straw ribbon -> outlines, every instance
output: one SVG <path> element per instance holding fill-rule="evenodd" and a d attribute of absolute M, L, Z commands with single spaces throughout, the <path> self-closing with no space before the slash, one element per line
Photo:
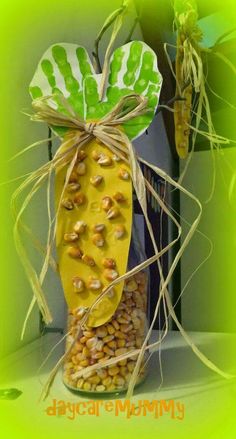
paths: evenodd
<path fill-rule="evenodd" d="M 97 124 L 95 123 L 97 122 L 88 122 L 86 123 L 84 128 L 86 133 L 93 135 L 94 130 Z"/>
<path fill-rule="evenodd" d="M 151 111 L 148 107 L 148 99 L 135 93 L 130 94 L 122 97 L 118 103 L 114 107 L 111 111 L 98 121 L 87 121 L 76 114 L 66 99 L 61 95 L 57 95 L 56 98 L 65 109 L 67 114 L 59 112 L 55 107 L 54 97 L 53 95 L 35 99 L 32 104 L 32 105 L 36 113 L 30 118 L 35 121 L 45 122 L 51 126 L 65 127 L 69 130 L 81 131 L 83 135 L 81 139 L 85 140 L 92 136 L 103 138 L 108 136 L 111 140 L 116 140 L 115 135 L 119 135 L 120 129 L 117 131 L 117 127 L 130 120 Z"/>

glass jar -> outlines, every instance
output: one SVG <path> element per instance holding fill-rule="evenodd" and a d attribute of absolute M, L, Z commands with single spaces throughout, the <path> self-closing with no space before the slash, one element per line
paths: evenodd
<path fill-rule="evenodd" d="M 102 363 L 110 359 L 141 347 L 147 331 L 149 309 L 148 304 L 149 273 L 148 268 L 139 272 L 125 281 L 120 302 L 113 316 L 104 324 L 95 328 L 91 327 L 87 327 L 82 332 L 65 361 L 63 379 L 66 386 L 73 390 L 81 392 L 108 393 L 115 393 L 127 390 L 131 375 L 134 369 L 137 356 L 121 360 L 109 366 L 101 367 Z M 136 266 L 146 259 L 144 248 L 140 238 L 138 219 L 139 215 L 133 215 L 133 220 L 131 240 L 128 262 L 127 271 Z M 82 307 L 69 310 L 68 323 L 68 333 L 66 348 L 72 343 L 77 332 L 77 327 L 78 323 L 84 314 L 84 309 Z M 137 380 L 136 385 L 140 383 L 144 378 L 146 374 L 145 362 L 147 357 L 147 352 L 144 356 Z M 87 367 L 96 364 L 100 367 L 87 373 L 82 377 L 78 377 L 78 373 Z"/>

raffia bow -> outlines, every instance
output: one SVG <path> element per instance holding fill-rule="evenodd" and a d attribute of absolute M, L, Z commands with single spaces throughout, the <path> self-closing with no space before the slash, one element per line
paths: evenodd
<path fill-rule="evenodd" d="M 122 97 L 110 112 L 98 121 L 87 121 L 78 116 L 65 98 L 60 95 L 56 97 L 67 112 L 68 114 L 62 113 L 54 108 L 55 104 L 52 96 L 35 99 L 32 104 L 36 114 L 32 116 L 32 120 L 44 122 L 53 127 L 65 127 L 71 132 L 78 131 L 80 132 L 79 143 L 77 146 L 79 147 L 81 143 L 88 142 L 92 137 L 96 137 L 111 149 L 114 147 L 123 152 L 125 151 L 121 146 L 122 143 L 127 143 L 128 139 L 121 130 L 122 124 L 146 113 L 150 111 L 147 106 L 148 102 L 147 98 L 134 93 Z M 75 144 L 79 138 L 75 135 Z"/>
<path fill-rule="evenodd" d="M 52 248 L 55 239 L 58 211 L 52 220 L 50 213 L 50 178 L 53 170 L 67 166 L 66 178 L 61 195 L 61 200 L 75 164 L 79 150 L 95 136 L 113 152 L 119 156 L 130 165 L 131 175 L 134 189 L 143 212 L 146 223 L 152 242 L 154 250 L 154 255 L 115 280 L 99 295 L 91 307 L 87 310 L 78 327 L 78 337 L 86 322 L 89 315 L 106 294 L 111 290 L 113 286 L 130 277 L 156 261 L 160 275 L 160 283 L 159 294 L 153 319 L 150 325 L 142 347 L 119 357 L 113 358 L 104 363 L 102 367 L 130 357 L 139 356 L 129 384 L 127 397 L 131 397 L 144 354 L 149 348 L 153 349 L 160 345 L 168 330 L 168 313 L 172 317 L 182 335 L 202 362 L 217 373 L 228 379 L 232 376 L 222 371 L 209 360 L 194 344 L 179 322 L 175 313 L 168 290 L 168 285 L 174 270 L 186 247 L 197 228 L 200 220 L 202 208 L 198 199 L 175 181 L 159 168 L 137 156 L 132 144 L 122 129 L 122 124 L 126 121 L 146 113 L 148 110 L 146 98 L 135 94 L 122 97 L 112 111 L 98 121 L 86 121 L 77 116 L 74 111 L 63 96 L 57 96 L 68 113 L 64 114 L 54 108 L 55 104 L 53 97 L 39 98 L 32 103 L 35 113 L 31 118 L 36 121 L 45 122 L 52 127 L 64 127 L 68 130 L 52 161 L 47 163 L 29 176 L 17 190 L 13 197 L 13 209 L 16 213 L 15 202 L 18 195 L 29 185 L 33 185 L 21 209 L 16 216 L 16 221 L 14 231 L 16 246 L 31 284 L 34 294 L 26 319 L 25 324 L 36 300 L 47 324 L 53 320 L 42 290 L 42 286 L 49 264 L 53 265 Z M 181 236 L 181 229 L 180 225 L 154 189 L 145 178 L 139 163 L 143 163 L 168 182 L 196 202 L 199 208 L 199 213 L 190 228 L 169 270 L 167 277 L 164 279 L 160 262 L 160 257 L 172 247 Z M 32 235 L 32 232 L 23 224 L 21 217 L 31 198 L 48 178 L 48 207 L 49 227 L 46 251 L 43 266 L 39 276 L 31 265 L 20 238 L 20 227 Z M 161 207 L 173 221 L 177 228 L 179 234 L 165 248 L 159 250 L 153 233 L 152 226 L 148 217 L 146 199 L 146 187 Z M 157 342 L 147 345 L 162 301 L 163 301 L 165 312 L 165 329 Z M 43 395 L 45 397 L 59 368 L 73 347 L 77 336 L 75 340 L 58 362 L 52 371 L 44 388 Z M 98 367 L 98 365 L 94 365 L 78 372 L 78 377 Z"/>

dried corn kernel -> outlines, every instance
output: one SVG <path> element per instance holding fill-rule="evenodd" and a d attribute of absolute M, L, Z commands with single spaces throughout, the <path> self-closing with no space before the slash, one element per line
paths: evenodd
<path fill-rule="evenodd" d="M 115 384 L 112 383 L 111 385 L 107 386 L 107 391 L 111 392 L 115 390 L 116 388 Z"/>
<path fill-rule="evenodd" d="M 127 353 L 127 349 L 124 347 L 122 348 L 118 348 L 115 352 L 115 356 L 119 356 L 124 354 Z"/>
<path fill-rule="evenodd" d="M 61 203 L 61 206 L 65 208 L 67 210 L 72 210 L 74 208 L 74 204 L 72 200 L 67 198 L 65 199 L 63 199 Z"/>
<path fill-rule="evenodd" d="M 74 226 L 74 230 L 77 234 L 81 234 L 85 232 L 87 224 L 86 226 L 86 223 L 83 221 L 77 221 Z"/>
<path fill-rule="evenodd" d="M 95 187 L 99 186 L 103 180 L 103 176 L 99 175 L 94 175 L 96 176 L 92 176 L 90 179 L 90 183 Z"/>
<path fill-rule="evenodd" d="M 85 367 L 87 367 L 89 365 L 89 361 L 87 358 L 81 361 L 80 362 L 80 366 Z"/>
<path fill-rule="evenodd" d="M 127 320 L 122 317 L 117 317 L 117 321 L 121 324 L 126 324 L 129 322 Z"/>
<path fill-rule="evenodd" d="M 77 174 L 80 176 L 82 176 L 86 174 L 86 166 L 84 162 L 80 162 L 77 167 L 76 170 Z"/>
<path fill-rule="evenodd" d="M 99 352 L 93 353 L 92 356 L 93 359 L 100 359 L 104 357 L 104 352 L 100 351 Z"/>
<path fill-rule="evenodd" d="M 83 378 L 79 378 L 81 379 L 78 379 L 76 386 L 78 388 L 82 388 L 84 383 L 84 379 Z"/>
<path fill-rule="evenodd" d="M 80 183 L 76 183 L 78 182 L 74 183 L 69 183 L 67 186 L 67 190 L 69 193 L 73 193 L 78 191 L 81 187 Z"/>
<path fill-rule="evenodd" d="M 133 361 L 128 361 L 127 366 L 127 367 L 130 373 L 131 372 L 134 370 L 135 366 L 135 362 Z"/>
<path fill-rule="evenodd" d="M 119 275 L 117 271 L 116 270 L 107 268 L 107 269 L 104 270 L 104 276 L 107 280 L 112 281 L 116 279 Z"/>
<path fill-rule="evenodd" d="M 102 153 L 101 152 L 97 150 L 93 150 L 92 153 L 92 157 L 95 161 L 99 161 L 98 160 L 100 157 Z"/>
<path fill-rule="evenodd" d="M 91 256 L 85 254 L 85 255 L 82 256 L 82 260 L 85 264 L 89 266 L 94 267 L 96 264 L 94 260 Z"/>
<path fill-rule="evenodd" d="M 83 205 L 85 203 L 86 199 L 85 195 L 81 192 L 79 192 L 75 195 L 74 200 L 74 204 L 77 206 Z"/>
<path fill-rule="evenodd" d="M 96 387 L 96 391 L 99 392 L 104 392 L 105 390 L 105 386 L 103 385 L 97 385 Z"/>
<path fill-rule="evenodd" d="M 121 160 L 121 159 L 118 155 L 114 154 L 112 157 L 112 159 L 116 162 L 122 161 Z"/>
<path fill-rule="evenodd" d="M 138 286 L 137 282 L 133 279 L 128 281 L 127 282 L 124 287 L 124 290 L 129 292 L 133 292 L 133 291 L 137 290 Z"/>
<path fill-rule="evenodd" d="M 88 378 L 88 381 L 93 384 L 99 384 L 101 382 L 101 378 L 97 375 L 95 375 L 93 376 Z"/>
<path fill-rule="evenodd" d="M 95 336 L 95 331 L 94 331 L 90 329 L 86 330 L 83 332 L 83 333 L 85 337 L 90 338 Z"/>
<path fill-rule="evenodd" d="M 118 175 L 119 178 L 123 180 L 129 180 L 130 177 L 128 171 L 124 168 L 121 167 L 119 170 Z"/>
<path fill-rule="evenodd" d="M 97 370 L 97 374 L 102 380 L 106 378 L 107 378 L 108 374 L 106 370 L 104 369 L 99 369 Z"/>
<path fill-rule="evenodd" d="M 120 326 L 118 322 L 114 319 L 111 321 L 111 323 L 117 331 L 118 329 L 119 331 Z"/>
<path fill-rule="evenodd" d="M 112 199 L 110 198 L 112 197 L 106 196 L 102 198 L 101 205 L 102 209 L 106 211 L 110 211 L 109 210 L 111 207 L 113 203 Z"/>
<path fill-rule="evenodd" d="M 97 344 L 96 345 L 96 350 L 98 351 L 102 351 L 102 350 L 104 343 L 102 340 L 98 340 Z M 97 337 L 99 332 L 99 330 L 97 333 Z"/>
<path fill-rule="evenodd" d="M 116 385 L 120 387 L 124 386 L 125 382 L 125 380 L 122 376 L 118 375 L 115 375 L 113 379 L 113 383 Z"/>
<path fill-rule="evenodd" d="M 77 241 L 79 237 L 77 233 L 73 232 L 69 233 L 65 233 L 64 236 L 64 241 L 67 242 L 73 242 Z"/>
<path fill-rule="evenodd" d="M 75 259 L 81 259 L 83 254 L 83 253 L 79 247 L 71 247 L 73 246 L 69 247 L 67 252 L 69 256 Z"/>
<path fill-rule="evenodd" d="M 78 181 L 78 175 L 76 171 L 72 171 L 69 178 L 69 183 L 77 183 Z"/>
<path fill-rule="evenodd" d="M 93 244 L 97 246 L 98 247 L 103 247 L 105 242 L 104 237 L 99 233 L 97 233 L 93 235 L 92 240 Z"/>
<path fill-rule="evenodd" d="M 80 162 L 84 160 L 87 156 L 86 152 L 83 150 L 79 150 L 77 157 L 77 161 Z"/>
<path fill-rule="evenodd" d="M 107 330 L 105 326 L 104 325 L 97 328 L 96 329 L 96 335 L 99 337 L 104 338 L 107 334 Z"/>
<path fill-rule="evenodd" d="M 118 366 L 112 366 L 108 368 L 108 373 L 110 376 L 114 376 L 118 374 L 119 374 L 120 369 L 119 368 Z"/>
<path fill-rule="evenodd" d="M 80 338 L 80 342 L 83 344 L 86 343 L 87 339 L 87 337 L 83 336 Z"/>
<path fill-rule="evenodd" d="M 86 343 L 87 348 L 90 349 L 96 348 L 95 347 L 96 345 L 98 340 L 97 337 L 91 337 L 93 338 L 89 338 Z"/>
<path fill-rule="evenodd" d="M 119 203 L 122 203 L 126 201 L 126 199 L 122 193 L 120 192 L 116 192 L 113 196 L 114 200 Z"/>
<path fill-rule="evenodd" d="M 99 224 L 95 224 L 93 227 L 93 231 L 99 233 L 103 232 L 105 229 L 105 224 L 101 224 L 103 223 Z"/>
<path fill-rule="evenodd" d="M 115 332 L 115 328 L 110 324 L 106 326 L 108 327 L 107 328 L 108 334 L 113 335 Z"/>
<path fill-rule="evenodd" d="M 118 218 L 116 217 L 120 216 L 120 210 L 116 207 L 111 207 L 108 211 L 106 217 L 106 218 L 110 220 L 113 219 Z"/>
<path fill-rule="evenodd" d="M 126 333 L 127 333 L 133 329 L 133 325 L 131 324 L 121 324 L 120 328 L 121 330 L 121 332 Z"/>
<path fill-rule="evenodd" d="M 78 277 L 74 277 L 72 281 L 74 289 L 75 292 L 78 293 L 83 292 L 85 288 L 85 287 L 84 283 L 82 279 Z"/>
<path fill-rule="evenodd" d="M 103 258 L 102 263 L 102 265 L 106 268 L 115 268 L 116 266 L 116 261 L 114 259 L 110 258 Z"/>
<path fill-rule="evenodd" d="M 125 360 L 121 360 L 117 363 L 118 365 L 119 366 L 126 366 L 127 362 L 127 359 L 123 359 Z"/>
<path fill-rule="evenodd" d="M 86 341 L 86 346 L 84 346 L 82 351 L 82 355 L 84 359 L 90 356 L 90 351 L 87 346 L 87 342 Z"/>
<path fill-rule="evenodd" d="M 104 346 L 103 351 L 110 356 L 114 356 L 114 351 L 109 348 L 108 346 Z"/>
<path fill-rule="evenodd" d="M 102 285 L 101 281 L 97 278 L 95 278 L 91 276 L 89 279 L 88 284 L 88 288 L 95 291 L 100 289 L 102 286 Z"/>
<path fill-rule="evenodd" d="M 117 344 L 115 340 L 112 340 L 108 342 L 107 345 L 112 349 L 116 349 L 117 348 Z"/>
<path fill-rule="evenodd" d="M 116 239 L 120 239 L 124 236 L 126 231 L 125 226 L 121 224 L 117 224 L 114 229 L 114 235 Z"/>
<path fill-rule="evenodd" d="M 107 343 L 113 340 L 114 339 L 114 335 L 108 335 L 104 337 L 103 340 L 104 343 Z"/>
<path fill-rule="evenodd" d="M 123 333 L 120 331 L 116 331 L 114 335 L 115 335 L 116 338 L 121 339 L 126 339 L 127 336 Z"/>
<path fill-rule="evenodd" d="M 101 154 L 98 160 L 97 159 L 98 164 L 100 164 L 102 166 L 108 166 L 112 165 L 112 161 L 111 157 L 108 156 L 104 154 Z"/>
<path fill-rule="evenodd" d="M 121 376 L 125 377 L 127 373 L 127 368 L 125 366 L 121 366 L 120 368 L 120 372 Z"/>
<path fill-rule="evenodd" d="M 102 384 L 107 387 L 108 386 L 112 383 L 112 378 L 109 376 L 107 377 L 102 380 Z"/>
<path fill-rule="evenodd" d="M 86 381 L 85 383 L 84 381 L 83 388 L 83 389 L 87 391 L 91 390 L 91 383 L 90 383 Z"/>

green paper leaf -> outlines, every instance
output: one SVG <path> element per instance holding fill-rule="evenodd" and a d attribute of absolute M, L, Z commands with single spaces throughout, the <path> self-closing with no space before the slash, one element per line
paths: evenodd
<path fill-rule="evenodd" d="M 104 96 L 103 101 L 99 103 L 99 91 L 101 74 L 95 74 L 92 64 L 86 51 L 83 47 L 72 44 L 62 43 L 51 46 L 45 53 L 40 61 L 30 85 L 30 93 L 33 99 L 43 96 L 62 94 L 68 101 L 78 115 L 86 120 L 98 120 L 112 110 L 122 96 L 134 93 L 147 97 L 149 112 L 144 115 L 134 118 L 123 125 L 125 132 L 131 140 L 143 133 L 149 126 L 154 116 L 158 102 L 162 82 L 162 78 L 158 69 L 156 55 L 143 41 L 133 41 L 115 50 L 110 61 L 107 85 Z M 66 112 L 59 101 L 55 99 L 58 111 Z M 65 132 L 54 126 L 55 131 L 60 135 Z"/>

